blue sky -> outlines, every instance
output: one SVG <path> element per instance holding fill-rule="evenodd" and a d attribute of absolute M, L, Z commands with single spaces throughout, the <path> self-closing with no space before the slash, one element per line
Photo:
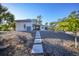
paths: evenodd
<path fill-rule="evenodd" d="M 75 10 L 75 11 L 79 10 L 79 4 L 75 3 L 68 3 L 70 4 L 66 3 L 4 3 L 3 5 L 7 7 L 11 13 L 12 13 L 16 16 L 15 17 L 16 20 L 21 19 L 25 19 L 29 18 L 32 19 L 37 17 L 35 16 L 41 15 L 42 17 L 43 24 L 46 22 L 51 22 L 56 21 L 60 18 L 67 17 L 65 16 L 69 15 L 69 13 Z"/>

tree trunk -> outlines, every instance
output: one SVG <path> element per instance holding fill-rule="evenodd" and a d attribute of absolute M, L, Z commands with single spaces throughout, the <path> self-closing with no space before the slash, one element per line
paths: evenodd
<path fill-rule="evenodd" d="M 0 18 L 0 25 L 2 21 Z"/>
<path fill-rule="evenodd" d="M 75 48 L 79 47 L 78 46 L 77 37 L 77 32 L 75 32 Z"/>

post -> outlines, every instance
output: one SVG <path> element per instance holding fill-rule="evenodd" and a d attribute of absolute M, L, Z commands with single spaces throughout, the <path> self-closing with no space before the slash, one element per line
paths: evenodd
<path fill-rule="evenodd" d="M 75 31 L 75 48 L 77 48 L 78 44 L 77 39 L 77 35 Z"/>

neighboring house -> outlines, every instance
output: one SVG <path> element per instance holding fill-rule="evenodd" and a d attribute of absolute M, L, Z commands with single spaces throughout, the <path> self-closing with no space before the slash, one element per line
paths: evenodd
<path fill-rule="evenodd" d="M 37 19 L 28 19 L 20 20 L 16 20 L 16 31 L 29 31 L 27 32 L 34 30 L 46 30 L 46 26 L 44 25 L 42 25 L 42 21 L 41 21 L 39 16 L 38 15 Z"/>

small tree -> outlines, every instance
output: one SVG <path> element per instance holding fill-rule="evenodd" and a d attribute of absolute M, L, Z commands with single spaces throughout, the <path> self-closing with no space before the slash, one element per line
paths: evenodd
<path fill-rule="evenodd" d="M 3 17 L 4 19 L 4 14 L 6 14 L 6 11 L 9 9 L 5 7 L 0 4 L 0 22 L 1 24 Z"/>
<path fill-rule="evenodd" d="M 54 28 L 57 30 L 68 31 L 72 31 L 75 35 L 75 47 L 76 49 L 78 45 L 77 40 L 77 31 L 79 28 L 79 21 L 78 14 L 75 10 L 74 12 L 70 13 L 70 15 L 62 20 L 63 21 L 58 22 L 56 27 Z"/>
<path fill-rule="evenodd" d="M 56 22 L 50 22 L 49 25 L 50 27 L 49 28 L 50 30 L 54 30 L 54 28 L 56 24 Z"/>
<path fill-rule="evenodd" d="M 79 28 L 79 18 L 77 17 L 78 15 L 77 11 L 73 11 L 69 16 L 67 21 L 69 22 L 69 30 L 73 32 L 75 36 L 75 47 L 76 49 L 78 45 L 77 38 L 77 32 Z"/>
<path fill-rule="evenodd" d="M 2 20 L 6 21 L 6 24 L 0 24 L 1 25 L 0 28 L 4 30 L 4 29 L 8 30 L 8 28 L 5 28 L 8 26 L 9 28 L 12 27 L 14 28 L 14 23 L 15 25 L 14 21 L 15 23 L 14 19 L 14 15 L 9 12 L 7 7 L 5 7 L 0 4 L 0 23 L 2 23 Z M 7 24 L 8 24 L 9 25 L 7 25 Z M 3 27 L 3 25 L 4 25 L 4 26 Z"/>

